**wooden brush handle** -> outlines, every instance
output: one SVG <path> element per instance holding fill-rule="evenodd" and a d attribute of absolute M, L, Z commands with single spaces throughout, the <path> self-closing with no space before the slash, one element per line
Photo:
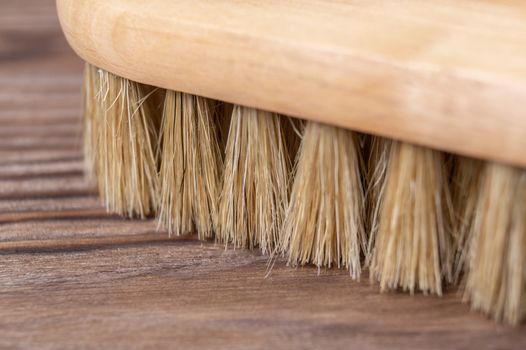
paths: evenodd
<path fill-rule="evenodd" d="M 451 152 L 526 166 L 526 1 L 434 0 L 214 0 L 56 0 L 62 27 L 71 46 L 86 61 L 116 74 L 139 82 L 282 113 L 384 136 Z"/>

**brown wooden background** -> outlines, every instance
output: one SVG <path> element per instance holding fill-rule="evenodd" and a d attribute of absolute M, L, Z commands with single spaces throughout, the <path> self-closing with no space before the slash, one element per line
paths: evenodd
<path fill-rule="evenodd" d="M 526 349 L 526 327 L 515 329 L 498 325 L 469 310 L 452 292 L 441 298 L 391 293 L 381 295 L 367 281 L 353 282 L 344 271 L 322 271 L 318 276 L 315 268 L 291 269 L 278 260 L 270 276 L 265 279 L 267 259 L 254 252 L 228 249 L 209 243 L 201 243 L 188 238 L 169 240 L 165 233 L 156 233 L 154 222 L 124 220 L 106 214 L 99 204 L 93 187 L 82 177 L 80 93 L 82 63 L 68 48 L 58 26 L 53 0 L 0 0 L 0 348 L 106 347 L 117 348 L 159 347 L 202 348 L 320 348 L 329 346 L 360 349 L 387 348 L 479 349 L 502 348 Z"/>

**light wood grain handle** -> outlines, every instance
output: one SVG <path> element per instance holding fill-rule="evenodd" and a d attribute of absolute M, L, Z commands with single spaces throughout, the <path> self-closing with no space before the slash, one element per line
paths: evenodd
<path fill-rule="evenodd" d="M 378 0 L 148 0 L 57 0 L 60 21 L 69 43 L 84 60 L 121 76 L 140 82 L 323 122 L 457 153 L 526 166 L 526 1 Z"/>

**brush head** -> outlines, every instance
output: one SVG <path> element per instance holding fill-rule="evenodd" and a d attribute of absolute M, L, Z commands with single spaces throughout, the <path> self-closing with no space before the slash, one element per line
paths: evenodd
<path fill-rule="evenodd" d="M 396 289 L 441 294 L 444 282 L 458 281 L 464 275 L 465 294 L 474 307 L 510 323 L 517 323 L 524 318 L 526 281 L 525 195 L 525 171 L 507 166 L 458 158 L 451 172 L 450 157 L 440 152 L 404 143 L 377 138 L 367 139 L 351 131 L 310 121 L 306 123 L 248 107 L 234 106 L 179 92 L 161 90 L 121 78 L 89 65 L 85 72 L 85 147 L 87 175 L 97 179 L 100 193 L 108 209 L 121 215 L 142 217 L 158 214 L 160 227 L 178 235 L 197 232 L 200 239 L 215 237 L 218 241 L 238 247 L 259 248 L 266 254 L 283 253 L 291 265 L 315 264 L 318 268 L 335 266 L 348 269 L 354 279 L 360 278 L 364 256 L 372 279 L 379 279 L 381 290 Z M 290 175 L 292 158 L 300 145 L 292 179 Z M 366 171 L 361 153 L 370 149 Z M 364 195 L 364 183 L 369 187 Z M 221 157 L 224 147 L 225 161 Z"/>

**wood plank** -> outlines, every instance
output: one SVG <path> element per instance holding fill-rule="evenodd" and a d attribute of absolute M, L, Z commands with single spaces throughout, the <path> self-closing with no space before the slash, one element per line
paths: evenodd
<path fill-rule="evenodd" d="M 369 349 L 389 348 L 393 349 L 496 348 L 523 349 L 526 344 L 524 333 L 485 321 L 478 315 L 471 313 L 451 294 L 439 299 L 420 295 L 380 294 L 366 282 L 353 283 L 345 272 L 332 270 L 318 274 L 314 268 L 289 269 L 279 261 L 266 279 L 267 258 L 255 254 L 192 241 L 170 241 L 112 245 L 89 250 L 84 247 L 73 249 L 65 247 L 62 251 L 3 254 L 0 263 L 0 327 L 3 331 L 0 346 L 13 346 L 50 348 L 58 344 L 71 348 L 86 346 L 112 348 L 155 348 L 160 347 L 246 349 L 291 348 L 314 349 L 333 347 Z"/>
<path fill-rule="evenodd" d="M 5 54 L 5 42 L 0 43 L 0 58 L 10 56 L 0 63 L 0 95 L 16 95 L 16 101 L 23 101 L 25 92 L 30 91 L 27 104 L 0 100 L 0 221 L 0 348 L 215 348 L 232 349 L 303 348 L 415 349 L 430 348 L 524 349 L 526 345 L 526 327 L 514 328 L 498 325 L 469 309 L 453 291 L 442 298 L 398 293 L 378 294 L 377 286 L 369 284 L 365 275 L 361 282 L 353 282 L 345 271 L 288 268 L 282 259 L 276 260 L 268 277 L 268 259 L 253 251 L 228 249 L 213 242 L 198 242 L 191 236 L 170 239 L 165 232 L 157 232 L 154 220 L 128 220 L 106 214 L 95 194 L 95 187 L 82 177 L 81 143 L 73 142 L 67 132 L 80 133 L 80 94 L 72 93 L 81 80 L 82 64 L 72 53 L 59 33 L 53 1 L 4 0 L 0 14 L 0 42 L 5 33 L 24 32 L 23 43 L 16 43 L 18 52 L 24 52 L 24 57 Z M 51 36 L 44 48 L 33 50 L 21 47 L 42 39 L 36 32 Z M 45 148 L 37 140 L 58 140 L 56 149 Z M 34 142 L 19 148 L 7 147 L 30 137 Z M 47 105 L 45 94 L 63 94 L 63 99 L 56 95 Z"/>

